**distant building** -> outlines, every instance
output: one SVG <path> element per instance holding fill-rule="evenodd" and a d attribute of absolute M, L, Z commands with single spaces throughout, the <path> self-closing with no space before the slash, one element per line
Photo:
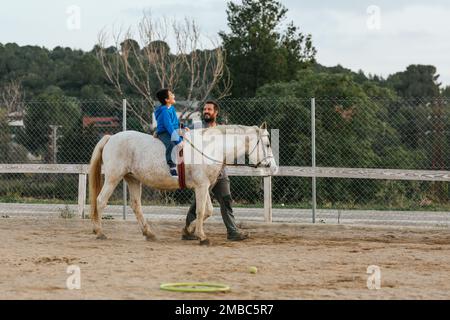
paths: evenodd
<path fill-rule="evenodd" d="M 20 130 L 24 129 L 24 113 L 22 112 L 12 112 L 8 114 L 8 124 L 11 130 L 11 137 L 14 142 L 16 140 L 15 139 Z"/>
<path fill-rule="evenodd" d="M 90 127 L 95 128 L 98 133 L 102 135 L 109 134 L 114 134 L 121 131 L 122 127 L 121 123 L 119 118 L 115 117 L 93 117 L 83 116 L 83 128 L 87 128 Z"/>
<path fill-rule="evenodd" d="M 8 114 L 8 125 L 10 128 L 11 138 L 10 147 L 12 151 L 10 152 L 14 155 L 21 154 L 25 154 L 26 158 L 29 163 L 38 163 L 42 162 L 42 156 L 36 156 L 31 153 L 22 145 L 17 142 L 17 136 L 21 130 L 23 130 L 25 126 L 24 123 L 24 116 L 25 116 L 24 112 L 12 112 Z M 20 162 L 24 159 L 20 158 Z"/>

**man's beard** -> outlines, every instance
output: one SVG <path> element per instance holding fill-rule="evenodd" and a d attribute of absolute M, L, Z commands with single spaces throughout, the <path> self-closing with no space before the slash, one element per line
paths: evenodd
<path fill-rule="evenodd" d="M 206 123 L 210 123 L 215 121 L 215 118 L 209 115 L 205 115 L 204 114 L 203 119 Z"/>

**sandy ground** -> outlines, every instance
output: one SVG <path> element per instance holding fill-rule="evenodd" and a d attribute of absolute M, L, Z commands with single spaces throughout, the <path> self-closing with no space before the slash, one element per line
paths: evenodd
<path fill-rule="evenodd" d="M 77 219 L 33 218 L 0 218 L 0 299 L 266 299 L 450 299 L 450 229 L 438 229 L 362 227 L 336 225 L 291 225 L 283 224 L 267 225 L 254 223 L 243 226 L 251 233 L 251 239 L 241 242 L 228 242 L 225 238 L 225 229 L 221 223 L 207 223 L 205 231 L 213 242 L 210 247 L 199 246 L 197 241 L 180 241 L 181 222 L 151 222 L 159 239 L 154 242 L 145 241 L 135 221 L 104 221 L 104 227 L 108 240 L 96 240 L 91 231 L 91 222 Z M 186 281 L 204 281 L 225 283 L 231 286 L 231 291 L 226 293 L 181 293 L 161 291 L 159 285 L 165 282 L 181 282 Z M 66 283 L 68 265 L 78 265 L 81 271 L 81 290 L 67 290 Z M 378 265 L 381 271 L 381 290 L 367 289 L 368 265 Z M 257 274 L 249 274 L 248 269 L 251 265 L 258 268 Z"/>

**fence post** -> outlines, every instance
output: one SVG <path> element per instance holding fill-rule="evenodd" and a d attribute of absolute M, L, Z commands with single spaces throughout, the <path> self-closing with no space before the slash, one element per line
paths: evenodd
<path fill-rule="evenodd" d="M 83 220 L 85 217 L 85 213 L 86 193 L 86 189 L 87 175 L 85 174 L 79 174 L 78 196 L 78 214 Z"/>
<path fill-rule="evenodd" d="M 315 174 L 316 168 L 316 134 L 315 129 L 316 131 L 315 124 L 315 98 L 311 98 L 311 139 L 312 151 L 311 149 L 312 155 L 312 169 L 314 174 L 312 178 L 312 223 L 315 223 L 316 217 L 316 178 Z"/>
<path fill-rule="evenodd" d="M 272 223 L 272 177 L 270 176 L 265 176 L 264 178 L 263 176 L 264 184 L 264 214 L 265 222 L 270 223 Z"/>
<path fill-rule="evenodd" d="M 127 218 L 127 184 L 125 180 L 123 180 L 123 220 L 126 220 Z M 127 116 L 126 112 L 127 108 L 127 100 L 125 99 L 123 99 L 123 131 L 126 131 L 127 129 Z"/>

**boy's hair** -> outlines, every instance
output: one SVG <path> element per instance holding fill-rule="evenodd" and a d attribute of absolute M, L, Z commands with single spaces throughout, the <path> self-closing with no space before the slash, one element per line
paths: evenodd
<path fill-rule="evenodd" d="M 164 89 L 160 89 L 156 94 L 156 97 L 161 104 L 164 105 L 166 104 L 166 99 L 169 99 L 169 89 L 165 88 Z"/>
<path fill-rule="evenodd" d="M 208 100 L 205 102 L 205 106 L 207 104 L 212 104 L 214 107 L 214 109 L 218 114 L 220 110 L 219 104 L 216 101 L 212 100 Z"/>

